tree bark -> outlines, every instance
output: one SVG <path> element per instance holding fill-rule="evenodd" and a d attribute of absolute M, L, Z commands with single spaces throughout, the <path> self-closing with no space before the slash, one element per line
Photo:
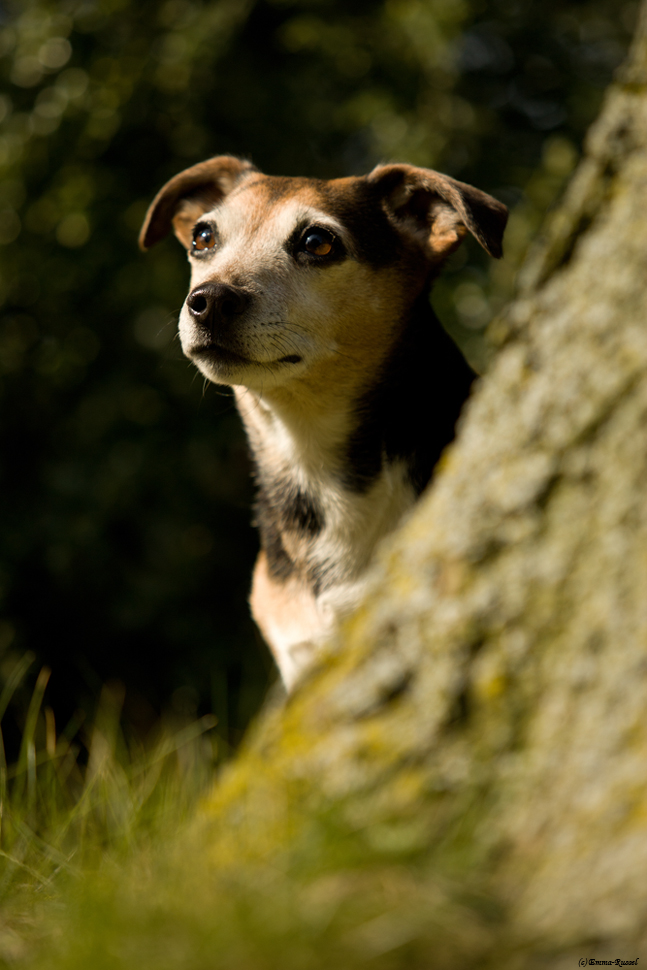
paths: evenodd
<path fill-rule="evenodd" d="M 490 328 L 499 355 L 474 394 L 432 488 L 378 559 L 369 596 L 316 670 L 282 708 L 267 714 L 204 808 L 203 829 L 221 877 L 241 872 L 279 872 L 271 885 L 291 899 L 291 927 L 315 939 L 326 919 L 328 952 L 343 968 L 373 957 L 391 967 L 570 966 L 587 957 L 647 960 L 647 582 L 647 6 L 645 2 L 633 49 L 588 137 L 583 162 L 523 271 L 516 300 Z"/>

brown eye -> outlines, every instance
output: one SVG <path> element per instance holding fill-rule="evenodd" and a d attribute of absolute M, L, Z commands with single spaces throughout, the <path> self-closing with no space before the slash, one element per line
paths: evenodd
<path fill-rule="evenodd" d="M 330 254 L 333 250 L 334 238 L 328 231 L 319 229 L 312 229 L 306 231 L 304 238 L 303 245 L 304 249 L 310 254 L 322 257 Z"/>
<path fill-rule="evenodd" d="M 207 227 L 203 227 L 197 231 L 193 239 L 192 248 L 195 250 L 201 251 L 207 249 L 212 249 L 215 245 L 215 238 L 211 229 Z"/>

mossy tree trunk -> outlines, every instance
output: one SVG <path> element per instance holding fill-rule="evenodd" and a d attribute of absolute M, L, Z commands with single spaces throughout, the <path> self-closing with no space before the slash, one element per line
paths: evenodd
<path fill-rule="evenodd" d="M 306 899 L 322 867 L 337 875 L 339 899 L 346 899 L 343 873 L 358 870 L 346 860 L 324 862 L 338 837 L 361 867 L 377 866 L 373 888 L 383 900 L 345 936 L 366 956 L 402 952 L 402 966 L 523 965 L 530 960 L 567 968 L 591 954 L 635 959 L 645 942 L 647 903 L 647 6 L 645 2 L 631 57 L 610 91 L 569 190 L 524 269 L 517 299 L 491 329 L 499 354 L 467 409 L 457 441 L 446 455 L 434 485 L 382 555 L 365 605 L 343 631 L 323 665 L 280 711 L 268 717 L 212 798 L 206 814 L 217 820 L 211 839 L 224 869 L 225 844 L 235 838 L 234 864 L 282 856 L 288 835 L 297 855 L 319 829 L 328 831 L 315 865 L 289 874 L 296 898 Z"/>

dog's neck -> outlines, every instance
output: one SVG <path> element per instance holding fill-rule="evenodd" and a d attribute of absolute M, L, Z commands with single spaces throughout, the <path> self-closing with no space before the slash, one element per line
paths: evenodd
<path fill-rule="evenodd" d="M 237 387 L 237 403 L 246 426 L 257 471 L 257 520 L 270 574 L 278 580 L 299 574 L 316 596 L 337 584 L 351 582 L 364 570 L 378 541 L 392 529 L 428 482 L 441 450 L 452 440 L 456 420 L 474 375 L 435 317 L 425 291 L 415 303 L 382 368 L 361 385 L 341 386 L 321 377 L 291 388 L 278 388 L 264 394 Z"/>

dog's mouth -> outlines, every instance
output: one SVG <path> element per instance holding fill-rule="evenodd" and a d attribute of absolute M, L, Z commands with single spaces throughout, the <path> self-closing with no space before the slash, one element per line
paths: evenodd
<path fill-rule="evenodd" d="M 240 366 L 249 365 L 255 363 L 251 359 L 218 344 L 212 342 L 208 343 L 196 345 L 189 348 L 187 355 L 192 359 L 196 359 L 203 360 L 212 364 L 221 365 Z"/>
<path fill-rule="evenodd" d="M 279 364 L 299 364 L 302 360 L 302 356 L 295 354 L 290 354 L 272 361 L 257 361 L 214 342 L 205 344 L 195 345 L 188 350 L 187 356 L 194 360 L 202 360 L 217 366 L 223 365 L 232 367 L 251 366 L 273 366 Z"/>

